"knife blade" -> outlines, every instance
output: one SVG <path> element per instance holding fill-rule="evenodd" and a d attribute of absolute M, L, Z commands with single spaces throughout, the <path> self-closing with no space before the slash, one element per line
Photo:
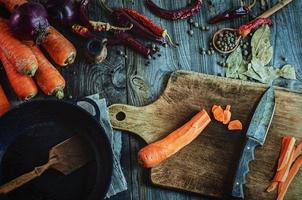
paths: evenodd
<path fill-rule="evenodd" d="M 232 194 L 233 197 L 244 198 L 244 191 L 243 187 L 246 182 L 245 178 L 249 170 L 249 164 L 254 158 L 254 151 L 257 146 L 263 146 L 271 123 L 274 115 L 276 105 L 274 88 L 270 87 L 263 95 L 256 109 L 249 126 L 246 136 L 246 142 L 244 147 L 242 153 L 238 166 L 233 185 Z"/>

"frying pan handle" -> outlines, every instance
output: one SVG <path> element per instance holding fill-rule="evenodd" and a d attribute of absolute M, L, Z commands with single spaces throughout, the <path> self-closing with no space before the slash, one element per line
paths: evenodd
<path fill-rule="evenodd" d="M 93 106 L 95 113 L 91 113 L 95 119 L 99 122 L 101 120 L 101 116 L 100 109 L 96 102 L 91 99 L 87 98 L 84 98 L 79 101 L 75 102 L 76 105 L 78 102 L 84 102 L 90 104 L 92 106 Z"/>
<path fill-rule="evenodd" d="M 41 175 L 54 164 L 57 162 L 57 159 L 50 159 L 49 162 L 41 166 L 37 167 L 32 171 L 24 174 L 20 176 L 1 186 L 0 187 L 0 196 L 3 195 L 7 194 L 12 191 L 22 186 L 32 180 L 40 176 Z"/>

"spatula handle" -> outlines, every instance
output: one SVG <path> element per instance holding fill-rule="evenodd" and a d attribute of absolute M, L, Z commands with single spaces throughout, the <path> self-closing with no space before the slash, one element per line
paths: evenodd
<path fill-rule="evenodd" d="M 0 195 L 4 195 L 18 188 L 32 180 L 41 175 L 52 165 L 57 162 L 57 159 L 50 159 L 49 162 L 41 166 L 37 167 L 32 171 L 24 174 L 16 178 L 5 184 L 1 186 L 0 187 Z"/>

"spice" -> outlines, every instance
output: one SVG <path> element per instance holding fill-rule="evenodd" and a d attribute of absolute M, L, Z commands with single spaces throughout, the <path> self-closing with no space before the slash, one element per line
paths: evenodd
<path fill-rule="evenodd" d="M 256 2 L 256 0 L 254 0 L 252 4 L 248 6 L 241 6 L 235 9 L 228 10 L 223 13 L 216 16 L 209 20 L 210 25 L 211 24 L 215 24 L 220 22 L 237 18 L 244 16 L 250 13 L 252 8 L 255 6 Z"/>
<path fill-rule="evenodd" d="M 188 21 L 189 24 L 193 24 L 194 22 L 194 21 L 191 17 Z"/>
<path fill-rule="evenodd" d="M 169 20 L 176 20 L 185 19 L 199 12 L 201 8 L 202 2 L 201 0 L 193 0 L 187 7 L 176 10 L 168 10 L 161 8 L 155 4 L 152 0 L 145 0 L 145 3 L 151 12 L 160 17 Z"/>
<path fill-rule="evenodd" d="M 132 24 L 128 27 L 122 27 L 112 26 L 111 24 L 103 22 L 98 21 L 94 21 L 90 20 L 89 23 L 91 24 L 92 28 L 94 31 L 98 31 L 100 32 L 112 30 L 125 31 L 131 30 L 133 26 Z"/>
<path fill-rule="evenodd" d="M 90 31 L 89 29 L 83 26 L 78 24 L 74 24 L 72 27 L 72 32 L 76 33 L 78 35 L 86 38 L 95 39 L 99 38 L 100 37 Z"/>
<path fill-rule="evenodd" d="M 244 37 L 248 36 L 251 31 L 261 25 L 267 24 L 268 25 L 272 25 L 272 20 L 267 18 L 259 18 L 257 19 L 256 19 L 244 25 L 240 26 L 239 30 L 239 34 Z"/>
<path fill-rule="evenodd" d="M 234 32 L 229 31 L 226 31 L 219 33 L 215 42 L 217 48 L 223 51 L 228 51 L 234 48 L 236 44 L 236 40 L 237 36 Z"/>
<path fill-rule="evenodd" d="M 133 49 L 148 59 L 149 57 L 151 60 L 151 56 L 156 52 L 152 51 L 152 49 L 147 47 L 139 41 L 137 40 L 129 34 L 125 32 L 117 32 L 119 33 L 115 33 L 113 37 L 108 39 L 107 45 L 111 46 L 119 44 L 123 44 Z"/>
<path fill-rule="evenodd" d="M 116 23 L 122 26 L 128 26 L 133 25 L 132 29 L 128 32 L 134 33 L 133 34 L 151 41 L 156 42 L 161 44 L 165 44 L 168 42 L 172 45 L 174 45 L 171 38 L 167 32 L 167 30 L 166 30 L 154 23 L 151 19 L 140 13 L 134 10 L 126 8 L 116 8 L 118 9 L 113 9 L 111 13 L 112 18 L 114 19 Z"/>
<path fill-rule="evenodd" d="M 191 36 L 193 36 L 194 32 L 192 29 L 190 30 L 188 30 L 188 34 Z"/>

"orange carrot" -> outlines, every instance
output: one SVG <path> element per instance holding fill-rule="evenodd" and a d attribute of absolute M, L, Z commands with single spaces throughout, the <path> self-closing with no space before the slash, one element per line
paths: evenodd
<path fill-rule="evenodd" d="M 297 153 L 298 149 L 291 145 L 292 142 L 294 144 L 296 140 L 294 137 L 290 136 L 284 136 L 282 140 L 282 145 L 280 153 L 280 158 L 279 156 L 277 171 L 270 185 L 267 189 L 267 192 L 270 192 L 275 190 L 280 182 L 284 182 L 285 181 L 287 177 L 293 162 L 295 161 L 299 154 Z M 288 156 L 285 154 L 289 154 L 289 159 L 287 160 L 288 159 L 284 158 Z M 281 165 L 284 165 L 284 167 L 280 168 Z M 301 150 L 300 148 L 300 150 L 299 153 Z"/>
<path fill-rule="evenodd" d="M 2 51 L 0 51 L 0 58 L 7 75 L 9 81 L 11 85 L 17 96 L 21 98 L 23 100 L 27 100 L 33 98 L 38 92 L 37 86 L 36 85 L 32 78 L 21 74 L 17 72 L 16 68 L 11 64 Z"/>
<path fill-rule="evenodd" d="M 212 110 L 212 114 L 217 107 L 218 109 L 218 105 L 213 105 Z"/>
<path fill-rule="evenodd" d="M 223 125 L 224 124 L 228 124 L 231 120 L 231 110 L 230 112 L 231 106 L 229 105 L 227 105 L 225 110 L 223 111 L 224 115 Z"/>
<path fill-rule="evenodd" d="M 212 109 L 212 112 L 214 117 L 217 121 L 222 122 L 224 121 L 224 112 L 221 106 L 216 106 L 214 105 Z"/>
<path fill-rule="evenodd" d="M 1 85 L 0 86 L 0 116 L 1 116 L 9 110 L 10 106 L 10 104 L 7 98 Z"/>
<path fill-rule="evenodd" d="M 277 171 L 279 171 L 284 168 L 289 161 L 290 159 L 290 157 L 296 142 L 296 139 L 293 137 L 289 136 L 287 136 L 291 138 L 290 139 L 288 143 L 287 142 L 288 139 L 286 138 L 285 140 L 286 144 L 285 148 L 286 150 L 284 154 L 283 154 L 281 158 L 279 167 L 278 167 Z"/>
<path fill-rule="evenodd" d="M 69 41 L 60 33 L 54 28 L 50 26 L 48 35 L 42 43 L 43 48 L 46 50 L 55 63 L 59 64 L 57 65 L 65 66 L 74 62 L 76 57 L 76 50 L 73 44 Z"/>
<path fill-rule="evenodd" d="M 38 85 L 41 89 L 46 95 L 54 95 L 58 98 L 60 99 L 64 97 L 65 80 L 64 79 L 60 73 L 47 59 L 43 54 L 39 48 L 32 43 L 34 42 L 25 42 L 26 45 L 32 50 L 38 61 L 39 67 L 35 75 L 35 79 Z"/>
<path fill-rule="evenodd" d="M 300 155 L 294 163 L 290 170 L 290 171 L 287 178 L 285 182 L 281 182 L 279 185 L 279 190 L 277 200 L 283 200 L 288 189 L 295 176 L 296 176 L 299 171 L 302 164 L 302 155 Z"/>
<path fill-rule="evenodd" d="M 25 3 L 27 3 L 27 1 L 25 0 L 0 0 L 0 4 L 3 4 L 7 9 L 8 10 L 11 12 L 17 7 Z"/>
<path fill-rule="evenodd" d="M 302 146 L 302 141 L 300 141 L 296 146 L 294 154 L 294 160 L 296 160 L 299 156 L 301 154 Z"/>
<path fill-rule="evenodd" d="M 160 140 L 150 144 L 145 147 L 139 151 L 138 155 L 140 163 L 142 163 L 144 167 L 149 168 L 156 166 L 177 152 L 190 143 L 196 138 L 197 138 L 204 129 L 210 122 L 211 120 L 208 114 L 204 109 L 197 114 L 189 121 L 181 127 L 174 131 L 166 137 Z"/>
<path fill-rule="evenodd" d="M 11 32 L 8 25 L 6 20 L 0 19 L 0 50 L 4 53 L 5 57 L 9 60 L 16 69 L 19 72 L 26 75 L 33 76 L 38 68 L 38 64 L 36 59 L 31 50 L 14 37 Z"/>
<path fill-rule="evenodd" d="M 243 127 L 242 123 L 238 120 L 234 120 L 230 122 L 229 122 L 228 126 L 228 130 L 242 130 L 243 128 Z"/>

